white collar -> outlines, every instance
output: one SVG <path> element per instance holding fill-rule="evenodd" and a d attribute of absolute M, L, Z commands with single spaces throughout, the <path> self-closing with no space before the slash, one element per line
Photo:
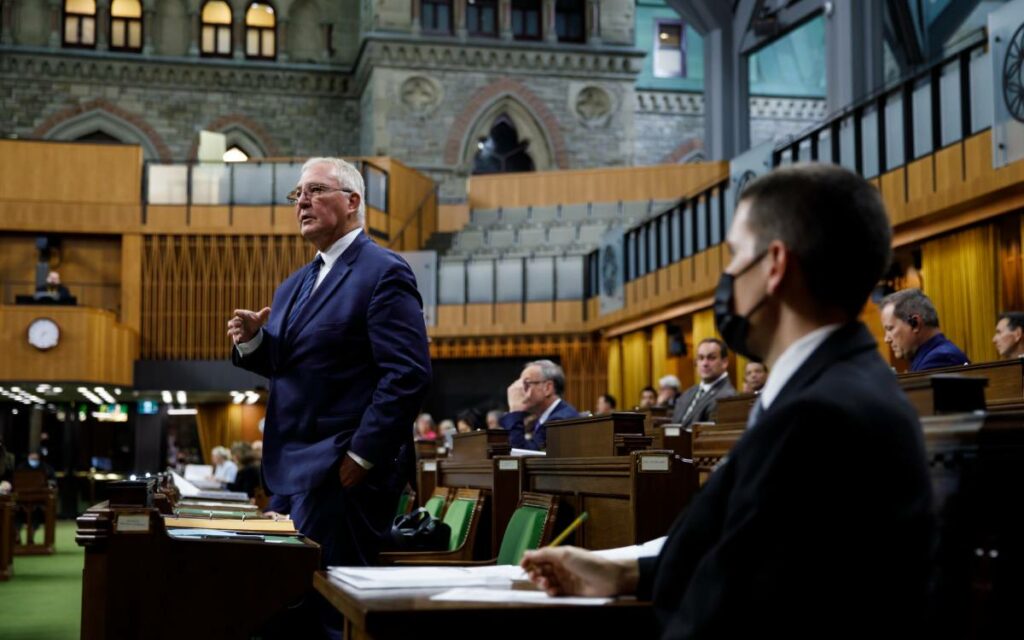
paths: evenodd
<path fill-rule="evenodd" d="M 356 238 L 362 230 L 361 226 L 344 235 L 340 238 L 325 251 L 317 251 L 324 263 L 322 268 L 329 270 Z"/>
<path fill-rule="evenodd" d="M 538 420 L 537 424 L 540 425 L 544 424 L 548 419 L 550 415 L 558 404 L 562 401 L 556 397 L 555 401 L 542 413 Z"/>
<path fill-rule="evenodd" d="M 842 326 L 837 323 L 820 327 L 803 336 L 788 347 L 778 359 L 769 374 L 766 383 L 760 393 L 760 402 L 763 409 L 768 409 L 785 385 L 820 345 L 835 331 Z"/>
<path fill-rule="evenodd" d="M 728 375 L 727 371 L 721 374 L 718 378 L 710 383 L 700 382 L 700 389 L 705 393 L 713 387 L 721 382 L 724 377 L 725 379 Z"/>

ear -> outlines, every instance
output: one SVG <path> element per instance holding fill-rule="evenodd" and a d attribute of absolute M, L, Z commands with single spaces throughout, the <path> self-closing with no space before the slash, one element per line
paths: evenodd
<path fill-rule="evenodd" d="M 362 200 L 361 195 L 358 193 L 353 191 L 349 196 L 348 200 L 350 204 L 350 213 L 357 214 Z"/>
<path fill-rule="evenodd" d="M 789 270 L 790 253 L 784 244 L 778 240 L 774 240 L 769 245 L 767 251 L 768 255 L 766 261 L 769 265 L 769 271 L 767 283 L 767 293 L 770 295 L 776 293 L 780 288 L 788 270 Z"/>

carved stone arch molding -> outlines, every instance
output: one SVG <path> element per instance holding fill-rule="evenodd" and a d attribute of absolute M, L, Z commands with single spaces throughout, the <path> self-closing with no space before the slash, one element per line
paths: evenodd
<path fill-rule="evenodd" d="M 277 157 L 281 155 L 280 150 L 266 130 L 256 122 L 245 116 L 238 114 L 229 114 L 213 121 L 203 127 L 204 130 L 220 133 L 226 135 L 225 148 L 229 149 L 233 146 L 239 146 L 250 158 Z M 189 159 L 195 160 L 198 152 L 198 134 L 196 134 L 188 155 Z"/>
<path fill-rule="evenodd" d="M 497 119 L 504 114 L 515 124 L 520 140 L 529 140 L 529 145 L 526 150 L 533 161 L 536 172 L 558 168 L 552 147 L 543 128 L 531 112 L 517 100 L 509 95 L 496 100 L 482 112 L 469 132 L 460 159 L 460 166 L 470 167 L 477 152 L 479 139 L 488 137 Z"/>
<path fill-rule="evenodd" d="M 503 78 L 478 90 L 470 99 L 456 118 L 449 132 L 445 148 L 445 162 L 450 166 L 457 166 L 467 170 L 471 167 L 479 139 L 487 135 L 499 115 L 506 113 L 515 125 L 520 139 L 530 139 L 530 153 L 537 171 L 568 168 L 568 153 L 559 122 L 553 113 L 539 97 L 522 84 L 509 78 Z"/>
<path fill-rule="evenodd" d="M 72 141 L 98 131 L 108 135 L 124 143 L 141 145 L 145 160 L 158 160 L 166 162 L 171 160 L 170 150 L 156 132 L 140 118 L 102 101 L 95 101 L 67 109 L 51 117 L 33 132 L 34 136 L 49 140 Z"/>

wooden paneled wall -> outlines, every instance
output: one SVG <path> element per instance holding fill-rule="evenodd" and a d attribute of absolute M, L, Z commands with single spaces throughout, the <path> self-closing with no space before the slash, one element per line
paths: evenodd
<path fill-rule="evenodd" d="M 727 162 L 679 164 L 633 167 L 606 168 L 474 176 L 468 180 L 468 200 L 472 208 L 517 207 L 532 205 L 551 205 L 564 203 L 630 201 L 679 198 L 704 189 L 728 177 L 729 166 Z"/>
<path fill-rule="evenodd" d="M 257 310 L 271 305 L 274 290 L 290 274 L 312 259 L 315 252 L 300 236 L 168 236 L 146 236 L 143 243 L 142 270 L 142 358 L 147 359 L 222 359 L 228 357 L 230 344 L 225 334 L 227 321 L 236 307 Z"/>
<path fill-rule="evenodd" d="M 139 338 L 137 333 L 118 323 L 113 312 L 100 309 L 68 306 L 0 306 L 0 337 L 4 346 L 4 357 L 0 359 L 0 380 L 9 381 L 86 382 L 129 386 L 133 384 L 133 366 L 139 352 Z M 50 318 L 56 323 L 61 331 L 58 346 L 41 352 L 27 343 L 28 325 L 37 318 Z"/>
<path fill-rule="evenodd" d="M 366 161 L 388 172 L 389 194 L 387 225 L 384 230 L 388 233 L 389 241 L 381 243 L 396 251 L 409 251 L 421 249 L 426 240 L 437 228 L 438 221 L 437 212 L 438 207 L 434 181 L 427 176 L 409 167 L 395 159 L 387 157 L 369 157 Z"/>
<path fill-rule="evenodd" d="M 525 365 L 528 360 L 556 356 L 560 361 L 566 376 L 566 386 L 565 399 L 581 411 L 592 410 L 597 396 L 607 390 L 607 358 L 606 345 L 594 335 L 543 335 L 485 338 L 436 338 L 431 341 L 430 348 L 431 357 L 436 359 L 469 358 L 522 357 Z"/>

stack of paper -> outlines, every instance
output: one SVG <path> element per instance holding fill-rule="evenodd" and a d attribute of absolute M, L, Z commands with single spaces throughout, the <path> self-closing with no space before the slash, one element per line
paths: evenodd
<path fill-rule="evenodd" d="M 486 586 L 509 586 L 513 581 L 525 579 L 525 575 L 518 566 L 510 565 L 459 567 L 436 566 L 420 567 L 330 567 L 327 572 L 331 578 L 360 589 L 399 589 Z"/>
<path fill-rule="evenodd" d="M 442 593 L 432 596 L 431 600 L 440 601 L 484 602 L 489 603 L 518 603 L 533 604 L 590 606 L 603 605 L 611 602 L 612 598 L 598 597 L 556 597 L 548 596 L 545 592 L 536 590 L 479 588 L 454 588 Z"/>

